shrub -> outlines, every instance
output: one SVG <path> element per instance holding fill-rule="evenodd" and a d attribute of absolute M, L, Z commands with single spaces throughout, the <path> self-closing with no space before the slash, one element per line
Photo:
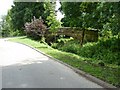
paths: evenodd
<path fill-rule="evenodd" d="M 43 20 L 41 18 L 37 19 L 34 17 L 34 19 L 32 20 L 33 21 L 28 23 L 27 21 L 25 24 L 25 31 L 27 35 L 28 36 L 35 38 L 33 37 L 36 37 L 37 38 L 45 36 L 44 35 L 46 30 L 46 26 L 43 24 Z"/>
<path fill-rule="evenodd" d="M 64 38 L 62 37 L 61 39 L 61 36 L 57 38 L 60 38 L 58 39 L 57 39 L 56 43 L 52 43 L 52 45 L 51 46 L 56 49 L 60 49 L 60 48 L 64 46 L 62 45 L 64 45 L 68 42 L 74 39 L 72 37 L 68 38 Z"/>
<path fill-rule="evenodd" d="M 58 49 L 59 46 L 58 43 L 52 43 L 51 46 L 52 48 L 57 49 Z"/>
<path fill-rule="evenodd" d="M 85 43 L 87 44 L 83 45 L 82 49 L 81 47 L 79 53 L 78 54 L 84 57 L 91 58 L 93 58 L 91 57 L 95 54 L 97 47 L 93 47 L 97 44 L 95 43 Z"/>
<path fill-rule="evenodd" d="M 73 53 L 78 54 L 78 52 L 80 48 L 80 43 L 78 41 L 72 40 L 67 42 L 61 47 L 57 49 L 59 49 L 64 51 Z"/>
<path fill-rule="evenodd" d="M 84 56 L 82 57 L 93 58 L 97 60 L 101 60 L 106 63 L 119 65 L 120 63 L 120 59 L 119 61 L 120 55 L 119 57 L 120 51 L 120 49 L 119 44 L 120 44 L 117 36 L 113 36 L 115 37 L 112 37 L 108 39 L 104 40 L 102 39 L 100 40 L 96 43 L 88 43 L 83 46 L 80 50 L 79 55 Z"/>
<path fill-rule="evenodd" d="M 120 65 L 120 55 L 119 57 L 120 53 L 120 41 L 118 37 L 119 36 L 113 36 L 113 37 L 106 39 L 101 38 L 98 42 L 90 42 L 83 45 L 83 47 L 80 47 L 80 42 L 74 40 L 70 40 L 66 41 L 64 39 L 60 39 L 59 42 L 61 43 L 57 43 L 54 45 L 53 46 L 58 49 L 64 51 L 72 53 L 74 53 L 81 56 L 86 58 L 90 58 L 94 60 L 92 61 L 98 64 L 100 61 L 100 65 L 102 61 L 102 65 L 106 63 L 107 64 L 111 64 Z"/>

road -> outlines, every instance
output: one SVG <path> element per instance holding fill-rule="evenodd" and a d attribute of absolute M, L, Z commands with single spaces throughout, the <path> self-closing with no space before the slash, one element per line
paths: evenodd
<path fill-rule="evenodd" d="M 2 66 L 2 70 L 0 70 L 0 76 L 2 80 L 1 79 L 0 81 L 2 81 L 2 88 L 102 88 L 102 87 L 93 82 L 90 81 L 74 72 L 73 70 L 61 64 L 54 60 L 52 60 L 46 56 L 24 45 L 12 42 L 6 41 L 3 39 L 1 39 L 0 42 L 0 66 Z"/>

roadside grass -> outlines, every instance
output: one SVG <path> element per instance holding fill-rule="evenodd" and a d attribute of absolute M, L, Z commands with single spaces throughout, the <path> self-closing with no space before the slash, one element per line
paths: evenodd
<path fill-rule="evenodd" d="M 51 48 L 51 47 L 44 43 L 40 43 L 40 41 L 35 41 L 24 36 L 25 37 L 19 37 L 10 39 L 10 41 L 22 43 L 33 47 L 53 57 L 70 65 L 87 73 L 89 73 L 89 74 L 94 76 L 113 85 L 119 87 L 120 87 L 120 76 L 119 78 L 120 71 L 120 67 L 116 68 L 112 68 L 104 66 L 100 66 L 95 64 L 90 63 L 89 60 L 92 60 L 88 58 L 84 58 L 75 54 L 62 51 L 60 51 L 56 49 Z"/>

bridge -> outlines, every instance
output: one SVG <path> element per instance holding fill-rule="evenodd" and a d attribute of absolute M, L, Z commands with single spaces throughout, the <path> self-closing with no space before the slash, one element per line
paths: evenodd
<path fill-rule="evenodd" d="M 47 40 L 46 39 L 47 42 L 52 41 L 53 37 L 59 36 L 60 35 L 64 35 L 72 37 L 78 40 L 79 40 L 81 45 L 84 43 L 82 42 L 96 42 L 98 39 L 98 30 L 97 29 L 93 29 L 87 30 L 89 29 L 83 29 L 76 27 L 61 27 L 63 28 L 59 28 L 57 32 L 51 33 L 48 28 L 47 31 L 45 34 L 45 36 Z"/>

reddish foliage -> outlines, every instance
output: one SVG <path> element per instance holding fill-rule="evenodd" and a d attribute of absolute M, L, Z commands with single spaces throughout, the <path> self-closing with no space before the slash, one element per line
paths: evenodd
<path fill-rule="evenodd" d="M 27 21 L 25 24 L 25 31 L 27 35 L 34 37 L 34 35 L 39 36 L 44 36 L 46 30 L 46 26 L 43 24 L 43 20 L 40 18 L 41 19 L 36 19 L 35 16 L 33 20 L 32 18 L 32 21 L 28 23 Z"/>

